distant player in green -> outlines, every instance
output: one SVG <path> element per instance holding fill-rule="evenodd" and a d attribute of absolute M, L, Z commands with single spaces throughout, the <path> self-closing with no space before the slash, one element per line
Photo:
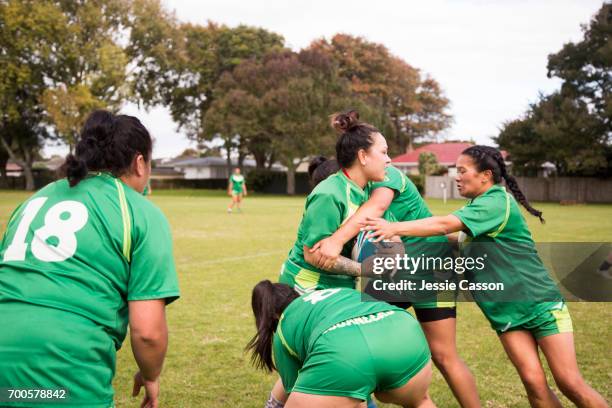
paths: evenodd
<path fill-rule="evenodd" d="M 230 176 L 228 184 L 228 194 L 233 198 L 229 205 L 227 211 L 231 213 L 235 205 L 238 211 L 241 211 L 240 205 L 242 201 L 243 197 L 247 197 L 247 189 L 244 176 L 241 173 L 240 168 L 235 168 L 234 173 Z"/>
<path fill-rule="evenodd" d="M 321 267 L 334 263 L 340 253 L 342 246 L 351 241 L 359 232 L 360 224 L 370 217 L 380 217 L 388 210 L 397 221 L 408 221 L 431 217 L 432 214 L 415 186 L 408 177 L 392 165 L 387 165 L 384 181 L 369 183 L 366 189 L 369 198 L 350 219 L 341 226 L 333 235 L 318 242 L 311 250 L 313 256 L 317 257 L 316 266 Z M 443 375 L 462 407 L 480 407 L 480 403 L 475 380 L 469 369 L 459 356 L 456 345 L 456 305 L 451 295 L 450 299 L 435 300 L 420 302 L 403 302 L 394 304 L 403 308 L 414 307 L 416 315 L 427 337 L 434 362 Z M 403 236 L 402 238 L 407 250 L 420 255 L 423 250 L 430 256 L 452 256 L 446 236 L 418 237 Z M 416 281 L 431 279 L 432 271 L 425 270 L 410 276 Z M 367 242 L 363 245 L 374 245 Z M 370 293 L 375 297 L 376 293 Z M 372 287 L 368 286 L 365 291 Z"/>
<path fill-rule="evenodd" d="M 64 166 L 67 177 L 44 187 L 17 208 L 10 219 L 0 247 L 0 343 L 0 389 L 65 390 L 51 403 L 40 398 L 35 401 L 0 401 L 1 406 L 81 406 L 106 408 L 114 406 L 112 382 L 115 372 L 116 351 L 121 347 L 129 323 L 132 350 L 139 369 L 134 378 L 134 396 L 144 386 L 146 395 L 141 406 L 158 407 L 159 378 L 167 347 L 166 305 L 179 297 L 179 291 L 172 250 L 172 240 L 167 220 L 158 208 L 142 196 L 151 172 L 152 138 L 137 118 L 96 110 L 86 121 L 74 154 L 69 155 Z"/>
<path fill-rule="evenodd" d="M 343 288 L 331 288 L 316 291 L 300 296 L 288 286 L 264 280 L 254 287 L 252 297 L 252 306 L 256 321 L 257 333 L 247 347 L 252 350 L 254 363 L 261 368 L 278 371 L 284 387 L 289 394 L 285 407 L 362 407 L 373 391 L 379 400 L 407 407 L 435 407 L 430 399 L 426 398 L 432 374 L 429 349 L 423 333 L 417 321 L 407 312 L 384 302 L 362 300 L 363 294 L 353 289 Z M 275 399 L 275 407 L 282 407 L 283 403 Z"/>
<path fill-rule="evenodd" d="M 387 144 L 381 133 L 374 126 L 359 121 L 359 115 L 354 111 L 335 115 L 332 119 L 332 124 L 341 134 L 336 145 L 337 161 L 341 170 L 321 181 L 307 197 L 303 215 L 298 231 L 295 243 L 282 267 L 279 281 L 293 287 L 299 294 L 315 290 L 333 287 L 342 287 L 355 288 L 356 279 L 360 274 L 359 264 L 350 260 L 352 245 L 346 244 L 336 262 L 323 268 L 313 267 L 315 258 L 311 256 L 309 249 L 320 240 L 333 234 L 346 220 L 350 218 L 365 201 L 367 197 L 365 189 L 369 181 L 380 181 L 384 179 L 385 165 L 390 162 L 387 152 Z"/>
<path fill-rule="evenodd" d="M 461 244 L 463 255 L 469 257 L 487 256 L 485 269 L 466 274 L 466 278 L 473 283 L 502 282 L 510 295 L 514 294 L 516 298 L 511 300 L 506 293 L 502 301 L 495 301 L 502 294 L 473 292 L 475 300 L 497 333 L 510 359 L 515 366 L 527 391 L 532 407 L 561 407 L 560 402 L 549 387 L 538 354 L 538 347 L 542 349 L 559 389 L 579 407 L 608 407 L 604 399 L 584 381 L 577 365 L 571 319 L 562 296 L 539 257 L 530 232 L 518 206 L 517 200 L 531 213 L 542 220 L 542 213 L 531 206 L 519 187 L 514 177 L 508 174 L 502 155 L 497 149 L 485 146 L 474 146 L 465 150 L 457 161 L 457 183 L 460 194 L 470 199 L 469 204 L 450 215 L 400 223 L 390 223 L 381 219 L 368 219 L 365 229 L 373 231 L 371 236 L 378 239 L 396 235 L 420 237 L 460 232 L 468 238 Z M 500 184 L 503 178 L 512 195 Z"/>

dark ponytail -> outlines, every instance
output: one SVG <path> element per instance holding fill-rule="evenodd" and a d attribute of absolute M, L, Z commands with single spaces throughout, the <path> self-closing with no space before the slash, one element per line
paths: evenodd
<path fill-rule="evenodd" d="M 255 316 L 255 320 L 257 332 L 247 345 L 245 350 L 252 350 L 252 355 L 251 360 L 256 367 L 271 371 L 275 368 L 272 357 L 272 343 L 274 332 L 276 331 L 280 316 L 288 305 L 299 296 L 290 286 L 279 283 L 273 283 L 268 280 L 262 280 L 253 288 L 252 295 L 252 309 Z"/>
<path fill-rule="evenodd" d="M 137 154 L 141 154 L 146 161 L 150 160 L 152 148 L 152 140 L 149 133 L 139 120 L 133 116 L 123 115 L 116 115 L 110 112 L 98 109 L 90 114 L 81 130 L 80 139 L 75 148 L 75 153 L 68 155 L 62 169 L 69 182 L 70 186 L 73 187 L 86 177 L 89 172 L 102 171 L 107 171 L 118 177 L 129 172 L 133 159 Z"/>
<path fill-rule="evenodd" d="M 343 168 L 347 168 L 351 166 L 357 158 L 358 151 L 362 149 L 367 150 L 374 142 L 371 137 L 372 133 L 380 133 L 380 131 L 373 126 L 367 123 L 359 121 L 359 113 L 354 110 L 350 110 L 344 113 L 340 113 L 331 115 L 331 126 L 341 134 L 336 144 L 336 156 L 339 166 Z"/>
<path fill-rule="evenodd" d="M 340 168 L 336 159 L 329 159 L 323 156 L 317 156 L 309 163 L 308 170 L 309 177 L 312 187 L 314 187 L 331 175 L 337 172 Z"/>
<path fill-rule="evenodd" d="M 493 176 L 493 180 L 496 184 L 500 183 L 502 179 L 505 181 L 506 185 L 518 202 L 531 214 L 539 218 L 542 224 L 545 222 L 542 212 L 533 208 L 519 187 L 515 177 L 509 174 L 506 167 L 505 162 L 501 153 L 498 149 L 488 146 L 476 145 L 464 150 L 462 154 L 470 156 L 474 162 L 479 172 L 490 170 Z"/>

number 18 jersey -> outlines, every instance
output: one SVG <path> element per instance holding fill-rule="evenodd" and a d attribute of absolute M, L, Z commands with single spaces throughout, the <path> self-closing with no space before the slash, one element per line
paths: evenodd
<path fill-rule="evenodd" d="M 65 179 L 49 184 L 19 206 L 10 219 L 0 247 L 0 309 L 3 303 L 20 302 L 73 313 L 103 327 L 118 350 L 126 334 L 128 319 L 128 301 L 166 298 L 167 304 L 179 296 L 178 283 L 173 259 L 171 235 L 167 220 L 156 206 L 118 179 L 108 174 L 102 173 L 86 178 L 72 189 Z M 49 316 L 59 316 L 55 311 Z"/>

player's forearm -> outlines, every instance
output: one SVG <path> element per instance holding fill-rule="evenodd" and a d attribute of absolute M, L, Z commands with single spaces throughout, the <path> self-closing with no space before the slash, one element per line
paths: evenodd
<path fill-rule="evenodd" d="M 153 381 L 158 378 L 161 372 L 168 344 L 168 336 L 167 327 L 154 333 L 146 334 L 135 332 L 131 332 L 131 341 L 133 354 L 142 375 L 145 380 L 149 381 Z"/>
<path fill-rule="evenodd" d="M 395 235 L 406 236 L 424 237 L 433 236 L 446 235 L 455 232 L 460 231 L 462 224 L 459 222 L 455 222 L 447 216 L 435 216 L 412 221 L 400 222 L 394 224 L 394 229 Z"/>
<path fill-rule="evenodd" d="M 339 256 L 331 269 L 326 269 L 327 272 L 333 274 L 352 276 L 355 277 L 360 276 L 361 272 L 361 264 L 357 262 L 342 256 Z"/>
<path fill-rule="evenodd" d="M 338 242 L 345 244 L 358 234 L 360 229 L 360 225 L 369 217 L 373 218 L 377 218 L 382 216 L 385 210 L 385 208 L 374 202 L 368 201 L 359 208 L 357 212 L 346 221 L 331 237 Z"/>

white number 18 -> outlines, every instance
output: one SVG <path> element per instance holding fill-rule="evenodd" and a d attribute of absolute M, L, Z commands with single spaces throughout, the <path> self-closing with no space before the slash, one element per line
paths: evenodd
<path fill-rule="evenodd" d="M 31 250 L 34 256 L 43 262 L 58 262 L 63 261 L 73 256 L 77 248 L 76 232 L 83 228 L 88 219 L 88 213 L 86 207 L 80 202 L 69 200 L 54 204 L 45 214 L 43 226 L 34 231 L 34 236 L 31 243 Z M 32 200 L 28 203 L 22 212 L 20 221 L 11 244 L 7 248 L 4 255 L 3 261 L 24 261 L 28 245 L 25 241 L 31 223 L 48 198 L 43 196 Z M 51 245 L 46 242 L 50 237 L 57 237 L 57 245 Z M 66 219 L 62 218 L 62 214 L 67 214 Z"/>

